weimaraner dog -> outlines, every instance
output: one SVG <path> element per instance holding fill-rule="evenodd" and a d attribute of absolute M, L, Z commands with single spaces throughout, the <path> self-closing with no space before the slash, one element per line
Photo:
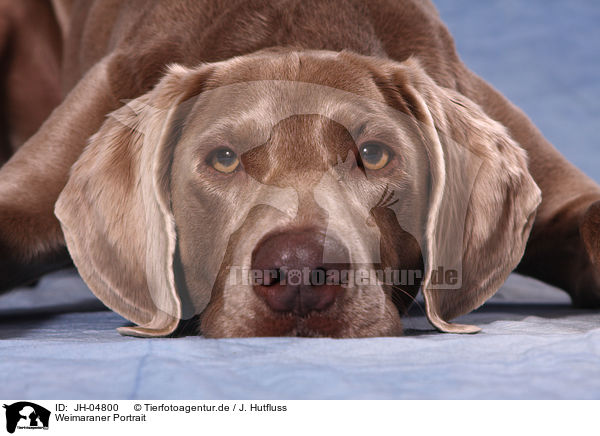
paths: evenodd
<path fill-rule="evenodd" d="M 441 332 L 474 333 L 479 328 L 450 322 L 482 305 L 515 270 L 566 290 L 577 307 L 600 306 L 600 187 L 561 156 L 521 111 L 461 63 L 449 33 L 431 2 L 420 0 L 242 0 L 183 0 L 176 2 L 137 0 L 53 1 L 52 8 L 30 1 L 3 3 L 5 45 L 32 47 L 40 58 L 13 55 L 6 64 L 28 81 L 4 103 L 21 111 L 3 123 L 7 161 L 0 170 L 0 290 L 7 290 L 73 262 L 90 289 L 109 307 L 135 324 L 119 331 L 136 336 L 169 336 L 187 329 L 211 337 L 298 335 L 302 336 L 364 337 L 402 334 L 401 317 L 420 290 L 429 322 Z M 54 110 L 21 146 L 20 138 L 55 106 Z M 36 13 L 17 13 L 28 6 Z"/>

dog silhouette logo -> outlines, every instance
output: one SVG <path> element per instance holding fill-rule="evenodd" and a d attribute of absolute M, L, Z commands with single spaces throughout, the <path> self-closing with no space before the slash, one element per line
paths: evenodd
<path fill-rule="evenodd" d="M 16 429 L 48 429 L 51 412 L 45 408 L 34 403 L 22 401 L 3 406 L 6 410 L 6 428 L 9 433 L 14 433 Z"/>

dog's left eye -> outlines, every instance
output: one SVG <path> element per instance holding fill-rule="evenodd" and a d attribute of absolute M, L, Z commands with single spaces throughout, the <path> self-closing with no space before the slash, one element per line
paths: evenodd
<path fill-rule="evenodd" d="M 391 153 L 385 145 L 378 143 L 366 143 L 360 147 L 360 158 L 365 168 L 371 170 L 379 170 L 386 166 L 390 160 Z"/>
<path fill-rule="evenodd" d="M 221 148 L 212 152 L 208 160 L 209 164 L 216 170 L 222 173 L 230 174 L 238 168 L 240 163 L 238 155 L 232 150 L 228 148 Z"/>

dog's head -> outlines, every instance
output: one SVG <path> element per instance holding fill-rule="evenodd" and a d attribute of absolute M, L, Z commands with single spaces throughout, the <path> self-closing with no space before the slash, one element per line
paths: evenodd
<path fill-rule="evenodd" d="M 351 337 L 401 334 L 400 316 L 422 288 L 429 320 L 440 331 L 474 332 L 476 327 L 452 324 L 448 321 L 477 307 L 495 292 L 521 258 L 541 195 L 528 171 L 525 153 L 499 124 L 490 119 L 473 103 L 456 92 L 437 86 L 414 59 L 399 63 L 341 52 L 271 50 L 191 69 L 175 65 L 152 91 L 113 112 L 76 163 L 56 208 L 72 256 L 84 280 L 108 306 L 140 326 L 123 329 L 124 333 L 145 336 L 172 334 L 181 320 L 197 316 L 199 332 L 210 337 L 287 335 Z"/>

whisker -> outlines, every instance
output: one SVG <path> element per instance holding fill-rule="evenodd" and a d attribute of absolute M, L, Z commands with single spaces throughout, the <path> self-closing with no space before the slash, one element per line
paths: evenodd
<path fill-rule="evenodd" d="M 391 287 L 393 291 L 399 291 L 408 297 L 409 297 L 411 305 L 415 303 L 423 316 L 426 316 L 426 312 L 424 306 L 419 302 L 417 300 L 416 296 L 414 296 L 410 293 L 398 286 L 394 286 L 392 285 Z M 392 293 L 392 301 L 396 300 L 400 297 L 393 292 Z M 408 308 L 407 306 L 407 310 L 408 312 Z"/>
<path fill-rule="evenodd" d="M 392 199 L 395 193 L 394 191 L 390 190 L 387 195 L 383 203 L 387 203 L 388 202 Z M 386 190 L 387 192 L 388 185 L 386 185 Z"/>
<path fill-rule="evenodd" d="M 372 208 L 372 210 L 373 210 L 377 208 L 381 206 L 379 205 L 381 205 L 383 201 L 383 197 L 380 197 L 377 202 Z"/>

